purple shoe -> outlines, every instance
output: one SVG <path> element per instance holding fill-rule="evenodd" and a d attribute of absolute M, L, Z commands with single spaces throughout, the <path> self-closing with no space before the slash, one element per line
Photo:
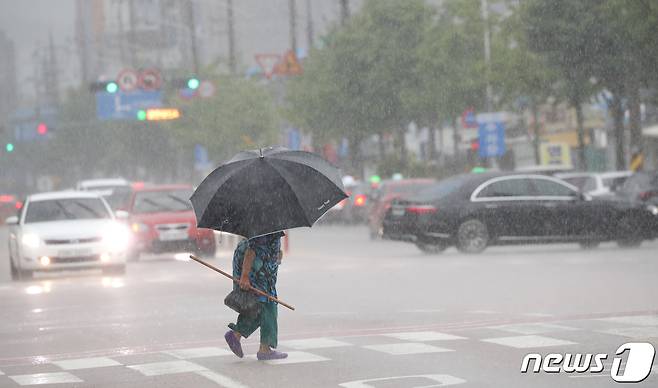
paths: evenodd
<path fill-rule="evenodd" d="M 224 337 L 228 345 L 231 350 L 237 357 L 242 358 L 244 357 L 240 342 L 235 336 L 232 330 L 228 330 L 230 331 L 226 332 Z"/>
<path fill-rule="evenodd" d="M 284 359 L 288 357 L 288 354 L 283 352 L 279 352 L 274 350 L 269 351 L 271 352 L 257 352 L 257 359 L 262 361 L 269 360 Z"/>

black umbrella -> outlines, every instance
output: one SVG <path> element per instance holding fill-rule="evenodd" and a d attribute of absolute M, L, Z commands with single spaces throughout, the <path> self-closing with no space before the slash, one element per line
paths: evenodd
<path fill-rule="evenodd" d="M 207 176 L 195 191 L 191 198 L 197 220 L 198 227 L 209 228 L 236 234 L 249 238 L 296 227 L 305 226 L 309 227 L 327 211 L 347 196 L 344 192 L 339 169 L 314 153 L 302 151 L 294 151 L 281 147 L 270 147 L 264 149 L 241 152 Z"/>

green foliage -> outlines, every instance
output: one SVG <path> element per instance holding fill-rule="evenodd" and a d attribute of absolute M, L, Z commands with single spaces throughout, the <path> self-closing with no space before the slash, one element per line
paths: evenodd
<path fill-rule="evenodd" d="M 211 159 L 217 162 L 230 158 L 236 153 L 246 148 L 255 148 L 267 146 L 276 143 L 278 132 L 278 117 L 272 95 L 266 88 L 254 80 L 225 76 L 212 79 L 216 86 L 216 94 L 211 98 L 199 98 L 189 101 L 178 98 L 174 100 L 174 104 L 183 108 L 183 118 L 165 124 L 178 144 L 190 150 L 194 144 L 201 144 L 208 148 Z"/>

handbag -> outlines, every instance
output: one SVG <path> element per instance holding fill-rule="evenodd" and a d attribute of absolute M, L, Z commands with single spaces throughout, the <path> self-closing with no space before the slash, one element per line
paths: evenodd
<path fill-rule="evenodd" d="M 254 319 L 259 315 L 261 306 L 257 295 L 251 292 L 236 288 L 227 295 L 224 300 L 224 304 L 233 310 L 240 314 L 243 314 L 248 317 Z"/>

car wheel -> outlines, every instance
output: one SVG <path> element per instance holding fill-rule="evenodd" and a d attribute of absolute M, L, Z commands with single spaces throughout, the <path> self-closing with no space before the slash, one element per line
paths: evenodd
<path fill-rule="evenodd" d="M 618 227 L 618 235 L 622 237 L 617 241 L 617 246 L 624 248 L 630 248 L 639 247 L 642 242 L 642 238 L 638 236 L 640 235 L 639 226 L 630 215 L 626 215 L 619 220 Z"/>
<path fill-rule="evenodd" d="M 17 269 L 14 264 L 13 259 L 11 256 L 9 259 L 10 265 L 10 269 L 11 279 L 14 281 L 19 280 L 19 273 Z"/>
<path fill-rule="evenodd" d="M 418 249 L 424 253 L 429 254 L 437 254 L 442 252 L 447 248 L 445 245 L 441 244 L 430 244 L 426 243 L 416 242 L 415 244 Z"/>
<path fill-rule="evenodd" d="M 18 271 L 19 279 L 22 280 L 31 280 L 33 277 L 33 271 L 31 270 L 20 270 Z"/>
<path fill-rule="evenodd" d="M 473 219 L 464 222 L 459 226 L 457 234 L 457 246 L 460 251 L 466 253 L 480 253 L 486 248 L 489 242 L 489 236 L 487 228 L 485 224 L 478 220 Z"/>
<path fill-rule="evenodd" d="M 124 265 L 112 265 L 114 266 L 110 266 L 102 268 L 102 271 L 103 275 L 124 275 L 126 272 L 126 266 Z"/>

